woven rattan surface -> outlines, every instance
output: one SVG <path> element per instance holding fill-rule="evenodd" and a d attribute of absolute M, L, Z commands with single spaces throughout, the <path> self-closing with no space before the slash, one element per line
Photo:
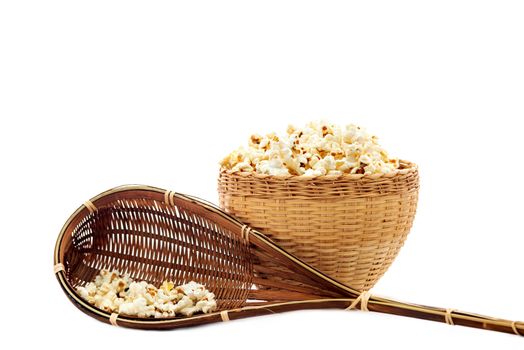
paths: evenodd
<path fill-rule="evenodd" d="M 178 285 L 196 279 L 215 291 L 220 308 L 234 308 L 243 305 L 252 282 L 252 270 L 246 244 L 238 239 L 229 231 L 219 228 L 213 223 L 195 214 L 182 205 L 174 207 L 158 200 L 141 198 L 143 199 L 120 199 L 100 207 L 94 212 L 84 217 L 71 231 L 71 246 L 64 254 L 65 267 L 73 287 L 92 281 L 101 269 L 117 270 L 137 280 L 143 280 L 158 286 L 166 279 L 172 280 Z"/>
<path fill-rule="evenodd" d="M 219 172 L 218 189 L 221 208 L 253 227 L 263 232 L 285 249 L 321 271 L 346 284 L 361 290 L 369 290 L 385 272 L 398 254 L 413 223 L 418 199 L 419 180 L 417 166 L 402 160 L 400 170 L 395 173 L 383 175 L 346 175 L 335 177 L 306 178 L 293 176 L 281 177 L 243 173 Z"/>
<path fill-rule="evenodd" d="M 360 309 L 419 318 L 429 320 L 523 335 L 523 323 L 441 308 L 406 303 L 358 291 L 331 278 L 284 250 L 259 231 L 253 229 L 209 203 L 197 198 L 147 186 L 131 185 L 113 189 L 96 196 L 76 210 L 65 223 L 57 240 L 54 256 L 54 272 L 60 285 L 73 304 L 90 316 L 112 325 L 146 329 L 170 329 L 294 310 L 323 308 Z M 192 280 L 206 284 L 218 297 L 218 309 L 214 313 L 163 319 L 131 317 L 98 309 L 80 298 L 74 288 L 91 280 L 100 270 L 112 268 L 129 273 L 135 278 L 158 284 L 166 278 L 182 283 Z"/>

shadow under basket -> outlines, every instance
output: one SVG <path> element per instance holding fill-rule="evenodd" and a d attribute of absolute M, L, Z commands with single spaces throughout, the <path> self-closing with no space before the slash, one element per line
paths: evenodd
<path fill-rule="evenodd" d="M 401 160 L 399 169 L 389 174 L 346 174 L 339 176 L 301 177 L 295 176 L 272 176 L 253 173 L 220 171 L 218 182 L 220 207 L 252 227 L 264 233 L 287 251 L 335 279 L 360 290 L 370 290 L 392 263 L 403 245 L 412 225 L 418 201 L 419 179 L 417 165 Z"/>

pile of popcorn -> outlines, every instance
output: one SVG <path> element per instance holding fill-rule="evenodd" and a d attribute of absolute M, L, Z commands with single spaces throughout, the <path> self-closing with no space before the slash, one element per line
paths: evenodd
<path fill-rule="evenodd" d="M 255 172 L 260 174 L 310 176 L 353 174 L 367 174 L 388 173 L 393 171 L 399 167 L 399 160 L 395 158 L 390 158 L 387 153 L 377 142 L 377 137 L 369 134 L 363 128 L 351 124 L 343 127 L 323 122 L 310 122 L 305 127 L 299 128 L 289 125 L 286 135 L 282 136 L 271 133 L 265 136 L 251 135 L 247 148 L 241 147 L 234 151 L 220 162 L 222 168 L 230 172 Z"/>
<path fill-rule="evenodd" d="M 208 291 L 204 286 L 193 281 L 176 287 L 173 282 L 165 280 L 159 288 L 144 281 L 138 282 L 134 281 L 127 275 L 122 275 L 116 271 L 102 270 L 96 277 L 94 281 L 82 286 L 77 287 L 77 291 L 80 296 L 91 304 L 103 310 L 131 316 L 161 318 L 179 315 L 190 316 L 198 312 L 207 313 L 214 311 L 217 305 L 214 294 Z"/>

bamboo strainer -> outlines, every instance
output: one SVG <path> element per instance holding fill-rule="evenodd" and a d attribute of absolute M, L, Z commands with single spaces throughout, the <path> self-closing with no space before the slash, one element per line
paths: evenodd
<path fill-rule="evenodd" d="M 263 232 L 285 249 L 326 274 L 346 284 L 361 290 L 369 290 L 387 270 L 399 252 L 413 223 L 418 199 L 419 179 L 417 165 L 401 160 L 400 170 L 389 174 L 345 174 L 341 176 L 324 176 L 313 178 L 293 176 L 273 176 L 242 172 L 231 173 L 223 169 L 219 173 L 218 188 L 220 207 L 251 226 Z"/>
<path fill-rule="evenodd" d="M 344 285 L 319 271 L 281 248 L 263 234 L 253 229 L 209 203 L 196 198 L 153 187 L 133 185 L 116 188 L 105 192 L 84 203 L 65 223 L 57 239 L 54 255 L 54 271 L 60 285 L 73 304 L 85 313 L 99 320 L 118 326 L 147 329 L 166 329 L 232 320 L 246 317 L 294 310 L 324 308 L 359 309 L 400 315 L 516 334 L 524 334 L 524 324 L 453 310 L 404 303 L 362 292 Z M 108 313 L 89 304 L 76 293 L 75 287 L 91 281 L 103 269 L 116 269 L 123 273 L 129 273 L 132 278 L 158 285 L 165 279 L 173 280 L 178 285 L 192 280 L 204 284 L 217 295 L 218 310 L 214 313 L 164 319 L 142 318 Z M 265 279 L 260 275 L 271 275 L 273 279 Z"/>

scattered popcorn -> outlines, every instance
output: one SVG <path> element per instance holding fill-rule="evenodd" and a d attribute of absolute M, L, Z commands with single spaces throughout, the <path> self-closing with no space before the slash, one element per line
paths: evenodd
<path fill-rule="evenodd" d="M 103 310 L 131 316 L 163 318 L 179 315 L 190 316 L 199 312 L 206 313 L 213 312 L 217 306 L 214 294 L 208 291 L 204 286 L 193 281 L 176 287 L 173 281 L 164 281 L 159 288 L 144 281 L 138 282 L 134 281 L 127 275 L 122 275 L 116 271 L 102 270 L 95 280 L 77 288 L 78 294 L 89 303 Z"/>
<path fill-rule="evenodd" d="M 241 147 L 231 153 L 219 163 L 222 167 L 231 172 L 254 172 L 262 174 L 277 175 L 317 176 L 328 175 L 390 173 L 399 167 L 399 159 L 389 157 L 387 153 L 377 142 L 377 137 L 369 134 L 362 128 L 351 124 L 343 127 L 323 122 L 311 122 L 301 129 L 289 125 L 286 136 L 278 136 L 273 133 L 264 136 L 252 135 L 249 139 L 247 148 Z"/>

